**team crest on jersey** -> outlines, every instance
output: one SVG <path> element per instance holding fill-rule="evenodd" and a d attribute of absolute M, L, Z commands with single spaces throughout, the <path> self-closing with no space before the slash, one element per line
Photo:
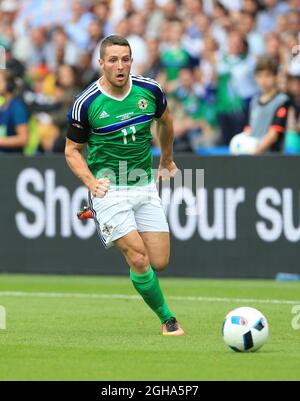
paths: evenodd
<path fill-rule="evenodd" d="M 101 230 L 103 234 L 108 235 L 106 236 L 110 236 L 111 235 L 113 231 L 113 227 L 112 226 L 105 223 L 102 228 Z"/>
<path fill-rule="evenodd" d="M 138 107 L 142 110 L 145 110 L 147 108 L 148 104 L 148 102 L 143 98 L 141 99 L 140 99 L 138 103 Z"/>

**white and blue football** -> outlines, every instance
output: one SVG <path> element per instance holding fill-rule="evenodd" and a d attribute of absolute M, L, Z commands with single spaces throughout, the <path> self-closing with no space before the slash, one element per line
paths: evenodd
<path fill-rule="evenodd" d="M 233 350 L 237 352 L 254 352 L 263 346 L 268 339 L 269 329 L 268 323 L 264 315 L 256 309 L 249 307 L 241 307 L 231 311 L 231 312 L 227 314 L 223 323 L 222 333 L 225 343 Z"/>

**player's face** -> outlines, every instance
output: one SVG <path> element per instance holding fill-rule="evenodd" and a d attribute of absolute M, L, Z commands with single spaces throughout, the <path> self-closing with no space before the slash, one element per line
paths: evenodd
<path fill-rule="evenodd" d="M 103 59 L 100 59 L 100 66 L 103 73 L 105 77 L 109 82 L 113 86 L 120 87 L 120 88 L 126 85 L 128 81 L 131 67 L 132 63 L 132 60 L 129 47 L 125 46 L 114 45 L 106 47 L 105 52 Z"/>

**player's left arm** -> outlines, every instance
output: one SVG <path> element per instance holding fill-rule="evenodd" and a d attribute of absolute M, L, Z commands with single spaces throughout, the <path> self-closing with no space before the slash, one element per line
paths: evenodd
<path fill-rule="evenodd" d="M 289 102 L 286 102 L 285 104 L 278 108 L 276 112 L 273 120 L 266 134 L 262 139 L 260 143 L 254 153 L 254 155 L 258 155 L 262 154 L 266 151 L 271 148 L 273 144 L 277 142 L 280 135 L 284 135 L 286 129 L 288 112 L 289 106 Z"/>
<path fill-rule="evenodd" d="M 173 119 L 170 111 L 168 107 L 166 107 L 165 111 L 159 119 L 157 119 L 157 133 L 161 151 L 160 161 L 158 175 L 157 179 L 161 179 L 164 180 L 172 178 L 176 175 L 178 169 L 173 159 L 173 144 L 174 138 Z"/>

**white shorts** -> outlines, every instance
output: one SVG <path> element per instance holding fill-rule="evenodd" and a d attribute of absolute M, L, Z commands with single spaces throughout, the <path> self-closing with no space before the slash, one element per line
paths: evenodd
<path fill-rule="evenodd" d="M 106 195 L 102 198 L 93 197 L 89 192 L 89 204 L 94 216 L 94 219 L 100 239 L 106 248 L 113 246 L 113 241 L 117 240 L 132 231 L 136 230 L 140 232 L 169 232 L 168 224 L 156 186 L 154 182 L 147 185 L 127 187 L 110 187 Z"/>

